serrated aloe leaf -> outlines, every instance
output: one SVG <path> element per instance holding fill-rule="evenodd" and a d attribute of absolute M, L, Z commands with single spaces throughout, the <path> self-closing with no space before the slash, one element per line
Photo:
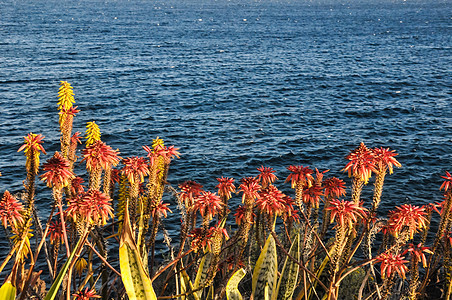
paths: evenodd
<path fill-rule="evenodd" d="M 9 280 L 5 282 L 0 289 L 0 299 L 5 300 L 14 300 L 16 296 L 16 289 L 12 284 Z"/>
<path fill-rule="evenodd" d="M 186 300 L 184 299 L 191 300 L 198 300 L 200 299 L 197 295 L 196 293 L 190 293 L 189 292 L 193 290 L 194 290 L 193 284 L 192 283 L 188 275 L 185 270 L 181 272 L 181 293 L 183 294 L 188 293 L 188 295 L 181 298 L 181 299 Z"/>
<path fill-rule="evenodd" d="M 213 255 L 209 252 L 202 257 L 195 280 L 194 285 L 194 289 L 198 289 L 205 281 L 207 277 L 212 256 Z M 196 293 L 199 298 L 203 297 L 202 296 L 203 289 L 200 290 L 196 292 Z"/>
<path fill-rule="evenodd" d="M 151 280 L 146 272 L 138 250 L 134 240 L 130 223 L 128 209 L 128 204 L 127 202 L 124 214 L 124 222 L 121 234 L 119 252 L 120 267 L 122 280 L 128 296 L 130 300 L 156 300 L 157 298 L 152 286 Z"/>
<path fill-rule="evenodd" d="M 268 285 L 268 295 L 272 295 L 273 291 L 276 289 L 277 277 L 277 259 L 276 244 L 274 239 L 272 235 L 269 235 L 257 261 L 256 265 L 253 272 L 252 283 L 252 294 L 254 295 L 254 299 L 265 299 L 265 292 L 266 294 L 265 286 Z"/>
<path fill-rule="evenodd" d="M 281 273 L 282 274 L 279 279 L 277 288 L 272 297 L 273 300 L 276 299 L 280 300 L 291 299 L 296 286 L 299 272 L 299 265 L 287 256 Z M 297 234 L 293 241 L 290 249 L 289 254 L 297 260 L 301 259 L 300 258 L 300 251 L 299 234 Z"/>
<path fill-rule="evenodd" d="M 243 298 L 241 294 L 238 289 L 238 285 L 245 275 L 246 273 L 245 269 L 241 268 L 234 273 L 229 280 L 226 287 L 226 294 L 227 300 L 242 300 Z"/>

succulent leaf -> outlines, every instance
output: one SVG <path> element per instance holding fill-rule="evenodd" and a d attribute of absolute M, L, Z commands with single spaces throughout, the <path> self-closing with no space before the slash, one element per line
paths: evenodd
<path fill-rule="evenodd" d="M 266 285 L 268 285 L 268 295 L 271 296 L 273 292 L 276 288 L 277 280 L 277 260 L 276 243 L 272 235 L 269 235 L 257 261 L 256 265 L 254 269 L 252 280 L 252 293 L 255 299 L 264 299 L 266 292 Z"/>
<path fill-rule="evenodd" d="M 287 256 L 281 273 L 276 291 L 272 296 L 272 299 L 291 299 L 296 286 L 299 272 L 299 266 L 292 260 Z M 297 234 L 293 241 L 290 249 L 289 254 L 297 260 L 300 260 L 300 243 L 299 234 Z"/>
<path fill-rule="evenodd" d="M 121 278 L 124 284 L 129 299 L 133 300 L 137 299 L 144 300 L 156 300 L 157 298 L 152 286 L 152 283 L 149 277 L 146 273 L 138 250 L 134 241 L 129 218 L 128 207 L 128 203 L 126 203 L 124 215 L 124 222 L 120 240 L 119 257 L 120 262 Z"/>
<path fill-rule="evenodd" d="M 246 273 L 245 269 L 241 268 L 235 272 L 231 277 L 228 282 L 226 288 L 226 292 L 227 300 L 242 300 L 243 298 L 241 294 L 238 289 L 238 285 L 245 275 Z"/>

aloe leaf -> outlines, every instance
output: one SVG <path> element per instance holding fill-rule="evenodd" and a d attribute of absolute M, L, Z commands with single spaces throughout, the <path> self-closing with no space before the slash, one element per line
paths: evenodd
<path fill-rule="evenodd" d="M 196 293 L 188 293 L 194 289 L 193 285 L 188 275 L 185 270 L 181 272 L 181 293 L 183 294 L 187 293 L 189 295 L 182 297 L 182 299 L 193 300 L 198 300 L 200 299 L 197 295 Z"/>
<path fill-rule="evenodd" d="M 280 300 L 291 299 L 295 289 L 297 282 L 299 271 L 299 265 L 287 256 L 281 273 L 282 274 L 278 281 L 278 285 L 276 291 L 272 296 L 272 299 L 276 299 Z M 299 234 L 297 234 L 294 239 L 290 249 L 288 253 L 298 261 L 300 260 L 300 249 Z"/>
<path fill-rule="evenodd" d="M 241 294 L 238 289 L 238 285 L 243 278 L 245 276 L 246 272 L 243 268 L 241 268 L 234 273 L 229 280 L 226 287 L 226 294 L 227 300 L 242 300 L 243 298 Z"/>
<path fill-rule="evenodd" d="M 10 280 L 9 280 L 5 282 L 0 289 L 0 299 L 5 300 L 14 300 L 16 296 L 16 289 L 12 284 Z"/>
<path fill-rule="evenodd" d="M 277 279 L 277 259 L 276 244 L 274 239 L 272 235 L 269 235 L 257 261 L 256 265 L 254 269 L 252 280 L 252 294 L 254 295 L 254 299 L 264 299 L 266 292 L 265 287 L 268 283 L 268 295 L 271 296 L 276 287 Z"/>
<path fill-rule="evenodd" d="M 52 285 L 44 300 L 54 300 L 57 295 L 60 286 L 73 260 L 76 253 L 84 242 L 86 240 L 82 237 L 80 237 L 74 249 L 67 260 L 66 261 Z"/>
<path fill-rule="evenodd" d="M 130 223 L 128 209 L 128 203 L 127 201 L 124 216 L 124 221 L 120 241 L 119 254 L 121 277 L 128 296 L 130 300 L 156 300 L 157 298 L 152 286 L 151 280 L 146 272 L 138 250 L 134 240 Z"/>
<path fill-rule="evenodd" d="M 202 257 L 195 280 L 194 285 L 194 289 L 198 289 L 201 285 L 201 284 L 205 282 L 208 274 L 208 270 L 211 262 L 212 254 L 209 252 Z M 203 289 L 200 290 L 196 292 L 196 293 L 199 298 L 201 298 L 203 290 Z"/>

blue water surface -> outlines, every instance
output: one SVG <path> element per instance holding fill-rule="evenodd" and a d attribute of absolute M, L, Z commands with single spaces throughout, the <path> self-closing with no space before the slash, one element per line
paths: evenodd
<path fill-rule="evenodd" d="M 59 80 L 69 81 L 74 88 L 76 104 L 81 111 L 74 121 L 75 130 L 84 131 L 86 122 L 94 120 L 101 128 L 102 140 L 121 151 L 122 156 L 145 156 L 142 145 L 149 145 L 157 135 L 180 149 L 181 158 L 172 163 L 168 181 L 174 186 L 186 180 L 195 180 L 214 192 L 217 177 L 224 176 L 239 178 L 257 175 L 256 168 L 262 165 L 274 168 L 279 179 L 278 186 L 288 194 L 292 193 L 289 185 L 283 183 L 288 173 L 286 166 L 301 164 L 322 170 L 331 169 L 328 174 L 350 181 L 341 170 L 347 162 L 344 157 L 362 141 L 369 147 L 389 147 L 396 150 L 403 167 L 387 178 L 383 195 L 381 215 L 403 203 L 421 205 L 443 199 L 439 190 L 445 170 L 452 171 L 452 71 L 451 56 L 452 18 L 450 1 L 258 1 L 240 0 L 130 1 L 0 0 L 0 172 L 0 191 L 20 192 L 25 178 L 25 155 L 16 152 L 28 132 L 44 134 L 47 160 L 59 147 L 58 117 L 56 104 Z M 41 182 L 38 186 L 37 204 L 43 218 L 47 216 L 51 195 Z M 176 237 L 179 223 L 176 206 L 172 202 L 173 214 L 165 226 Z M 368 201 L 372 189 L 371 183 L 363 196 Z M 238 195 L 231 202 L 234 209 L 241 200 Z M 79 165 L 78 172 L 83 175 L 84 165 Z"/>

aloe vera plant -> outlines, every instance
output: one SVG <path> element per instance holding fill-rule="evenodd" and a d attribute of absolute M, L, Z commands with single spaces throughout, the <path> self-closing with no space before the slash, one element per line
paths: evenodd
<path fill-rule="evenodd" d="M 266 290 L 267 288 L 268 296 L 272 295 L 273 291 L 276 289 L 277 279 L 277 259 L 276 244 L 275 240 L 272 235 L 269 235 L 257 261 L 253 274 L 252 279 L 252 293 L 255 299 L 265 299 Z"/>
<path fill-rule="evenodd" d="M 5 300 L 14 300 L 16 296 L 16 289 L 12 284 L 10 280 L 7 280 L 2 286 L 0 289 L 0 299 Z"/>
<path fill-rule="evenodd" d="M 125 287 L 127 294 L 131 300 L 152 300 L 157 299 L 156 295 L 152 286 L 152 283 L 149 277 L 146 273 L 138 250 L 134 241 L 129 218 L 128 207 L 128 201 L 126 204 L 124 215 L 124 222 L 120 240 L 119 257 L 120 263 L 121 277 Z"/>
<path fill-rule="evenodd" d="M 272 300 L 278 299 L 279 300 L 291 299 L 295 289 L 297 282 L 299 271 L 299 267 L 297 263 L 292 260 L 287 256 L 278 282 L 276 290 L 272 296 Z M 300 260 L 300 243 L 299 234 L 297 234 L 294 239 L 290 249 L 288 253 L 298 261 Z"/>
<path fill-rule="evenodd" d="M 246 273 L 245 269 L 241 268 L 235 272 L 228 281 L 226 288 L 226 294 L 227 300 L 242 300 L 243 298 L 239 290 L 238 289 L 238 285 L 243 278 L 246 274 Z"/>

